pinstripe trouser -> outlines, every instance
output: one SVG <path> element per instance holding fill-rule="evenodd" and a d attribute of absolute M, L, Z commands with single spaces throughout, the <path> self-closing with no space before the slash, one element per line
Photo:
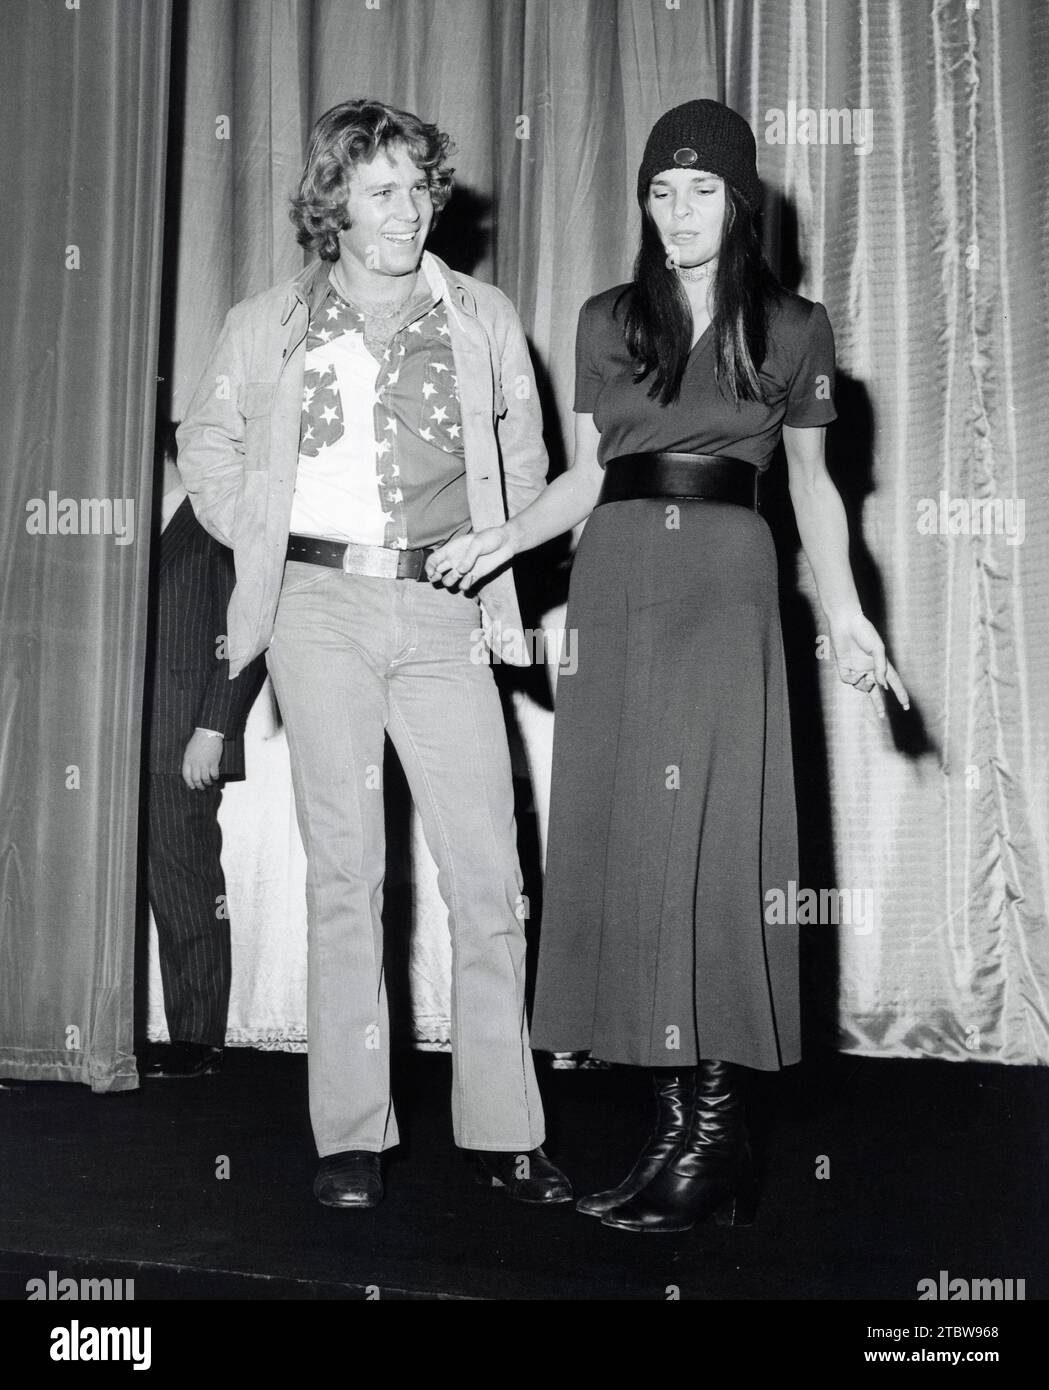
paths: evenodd
<path fill-rule="evenodd" d="M 180 774 L 151 773 L 148 786 L 149 811 L 147 889 L 156 922 L 166 1018 L 171 1039 L 220 1046 L 224 1045 L 231 977 L 230 927 L 225 907 L 225 881 L 220 860 L 221 834 L 217 817 L 222 792 L 221 783 L 199 791 L 187 788 Z"/>

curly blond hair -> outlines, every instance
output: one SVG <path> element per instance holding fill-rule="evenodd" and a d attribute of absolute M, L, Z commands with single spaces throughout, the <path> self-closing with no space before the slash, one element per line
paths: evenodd
<path fill-rule="evenodd" d="M 444 208 L 450 195 L 454 170 L 445 162 L 452 149 L 450 138 L 433 124 L 374 99 L 356 99 L 338 104 L 319 118 L 312 131 L 297 194 L 291 198 L 290 218 L 296 226 L 298 243 L 328 261 L 337 261 L 340 253 L 338 233 L 349 226 L 346 200 L 348 179 L 356 163 L 370 160 L 378 151 L 394 144 L 405 144 L 415 164 L 427 174 L 435 216 Z"/>

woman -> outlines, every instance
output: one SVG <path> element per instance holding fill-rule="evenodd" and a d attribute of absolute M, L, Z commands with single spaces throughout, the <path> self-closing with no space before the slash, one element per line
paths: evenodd
<path fill-rule="evenodd" d="M 518 554 L 590 517 L 575 557 L 567 621 L 577 634 L 578 670 L 558 684 L 547 875 L 531 1045 L 651 1068 L 657 1100 L 657 1127 L 630 1174 L 617 1188 L 581 1199 L 578 1209 L 630 1231 L 682 1231 L 713 1211 L 728 1222 L 750 1220 L 755 1189 L 735 1069 L 777 1070 L 800 1056 L 796 928 L 766 922 L 768 895 L 797 881 L 797 847 L 789 721 L 772 538 L 755 508 L 755 484 L 783 437 L 799 534 L 814 573 L 842 679 L 871 696 L 883 716 L 882 689 L 907 703 L 906 691 L 860 606 L 849 565 L 846 514 L 824 464 L 824 429 L 833 419 L 833 336 L 823 307 L 781 289 L 764 260 L 755 227 L 760 191 L 753 134 L 740 116 L 719 103 L 702 99 L 677 107 L 655 123 L 637 177 L 643 231 L 632 283 L 595 296 L 581 310 L 578 338 L 574 466 L 505 526 L 454 539 L 431 559 L 430 576 L 447 585 L 471 586 Z"/>

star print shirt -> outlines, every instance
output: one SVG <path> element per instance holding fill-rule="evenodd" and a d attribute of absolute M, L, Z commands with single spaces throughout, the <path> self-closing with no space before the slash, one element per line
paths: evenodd
<path fill-rule="evenodd" d="M 427 292 L 413 299 L 380 362 L 365 346 L 363 317 L 330 286 L 311 314 L 307 338 L 298 467 L 291 521 L 292 533 L 399 548 L 437 545 L 470 525 L 459 395 L 444 303 Z"/>

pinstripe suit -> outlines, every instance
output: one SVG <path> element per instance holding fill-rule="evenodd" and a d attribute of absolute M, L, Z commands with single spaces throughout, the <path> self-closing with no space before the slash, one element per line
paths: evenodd
<path fill-rule="evenodd" d="M 225 884 L 220 860 L 221 834 L 217 820 L 222 781 L 200 791 L 187 787 L 181 775 L 183 755 L 195 728 L 208 728 L 224 734 L 220 777 L 244 776 L 243 725 L 265 674 L 261 659 L 250 664 L 233 682 L 228 679 L 228 660 L 218 655 L 220 638 L 226 633 L 226 611 L 235 581 L 232 554 L 199 526 L 187 497 L 160 536 L 148 672 L 148 794 L 147 891 L 156 920 L 166 1016 L 171 1040 L 224 1045 L 231 973 L 229 921 L 225 914 Z"/>

